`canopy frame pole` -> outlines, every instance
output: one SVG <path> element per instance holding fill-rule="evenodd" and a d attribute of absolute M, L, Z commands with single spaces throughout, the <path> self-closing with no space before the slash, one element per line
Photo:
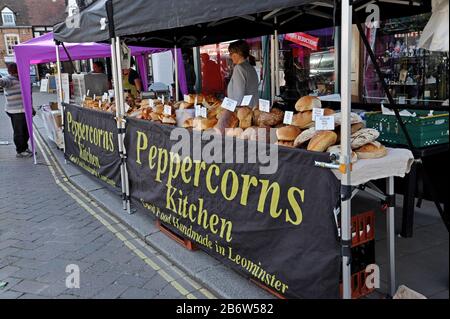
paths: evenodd
<path fill-rule="evenodd" d="M 178 66 L 178 53 L 177 46 L 175 43 L 174 48 L 174 61 L 175 65 L 174 68 L 175 72 L 174 76 L 175 86 L 175 100 L 178 101 L 179 101 L 179 86 L 178 75 L 179 71 Z"/>
<path fill-rule="evenodd" d="M 275 17 L 274 20 L 275 27 L 274 34 L 274 56 L 275 54 L 274 60 L 275 68 L 274 66 L 275 76 L 274 78 L 275 82 L 275 96 L 279 96 L 280 94 L 280 84 L 279 63 L 279 49 L 278 32 L 277 17 Z"/>
<path fill-rule="evenodd" d="M 114 94 L 116 109 L 116 118 L 118 133 L 118 144 L 119 152 L 121 159 L 120 171 L 121 175 L 122 200 L 123 206 L 124 211 L 127 207 L 126 202 L 126 195 L 125 178 L 125 174 L 123 162 L 123 148 L 121 136 L 120 131 L 121 133 L 121 125 L 120 100 L 119 102 L 120 91 L 118 81 L 117 55 L 116 48 L 116 42 L 115 38 L 111 38 L 111 53 L 112 73 L 114 85 Z"/>
<path fill-rule="evenodd" d="M 122 65 L 121 42 L 119 37 L 115 37 L 116 55 L 116 62 L 118 93 L 120 93 L 116 97 L 116 108 L 118 105 L 119 114 L 118 120 L 119 134 L 119 142 L 121 146 L 122 150 L 122 166 L 124 177 L 124 184 L 125 194 L 124 198 L 125 202 L 125 206 L 124 209 L 131 215 L 130 199 L 129 186 L 128 172 L 126 166 L 127 153 L 124 145 L 125 129 L 125 113 L 124 106 L 125 104 L 124 99 L 123 88 Z M 117 106 L 117 100 L 119 103 Z"/>
<path fill-rule="evenodd" d="M 275 43 L 274 36 L 275 35 L 271 35 L 270 38 L 270 43 L 271 41 L 270 48 L 270 78 L 271 84 L 270 82 L 271 88 L 271 102 L 273 103 L 275 99 L 276 90 L 275 89 L 275 46 L 274 41 Z"/>
<path fill-rule="evenodd" d="M 57 68 L 57 79 L 58 83 L 57 98 L 58 107 L 61 113 L 61 122 L 63 137 L 65 132 L 64 127 L 65 124 L 64 119 L 64 114 L 63 97 L 62 80 L 61 67 L 60 54 L 59 47 L 60 43 L 59 41 L 55 41 L 56 58 Z M 66 149 L 65 147 L 65 143 L 63 140 L 63 153 L 65 154 Z M 67 163 L 66 161 L 65 159 L 65 163 Z"/>
<path fill-rule="evenodd" d="M 392 198 L 388 202 L 387 214 L 386 215 L 387 234 L 388 238 L 387 242 L 388 246 L 388 253 L 389 273 L 388 277 L 389 291 L 391 297 L 395 295 L 396 289 L 396 277 L 395 254 L 395 201 L 394 180 L 394 176 L 387 177 L 387 182 L 386 187 L 388 198 Z"/>
<path fill-rule="evenodd" d="M 341 181 L 341 240 L 343 296 L 344 299 L 351 299 L 352 295 L 351 286 L 351 196 L 351 174 L 350 170 L 351 166 L 350 161 L 351 156 L 350 137 L 351 89 L 351 60 L 352 38 L 352 7 L 349 0 L 342 0 L 341 5 L 341 48 L 342 52 L 341 57 L 341 111 L 342 115 L 341 132 L 341 139 L 342 155 L 340 158 L 340 164 L 345 168 L 345 172 L 342 176 Z"/>

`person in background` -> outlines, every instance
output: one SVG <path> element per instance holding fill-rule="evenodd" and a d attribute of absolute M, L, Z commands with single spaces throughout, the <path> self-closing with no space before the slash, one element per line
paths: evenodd
<path fill-rule="evenodd" d="M 95 73 L 106 74 L 104 65 L 102 61 L 96 61 L 94 62 L 93 63 L 93 69 L 92 73 Z M 109 89 L 112 89 L 112 83 L 108 78 L 108 85 Z"/>
<path fill-rule="evenodd" d="M 220 67 L 215 61 L 211 60 L 209 55 L 207 53 L 203 53 L 200 55 L 202 66 L 202 93 L 208 95 L 212 95 L 217 94 L 222 92 L 222 85 L 223 81 L 220 72 Z"/>
<path fill-rule="evenodd" d="M 131 68 L 127 68 L 129 69 L 124 69 L 122 70 L 123 80 L 123 88 L 126 92 L 128 89 L 134 98 L 138 98 L 140 95 L 142 91 L 142 85 L 138 72 Z"/>
<path fill-rule="evenodd" d="M 231 79 L 228 85 L 227 92 L 228 98 L 232 99 L 238 102 L 238 106 L 242 101 L 243 97 L 247 95 L 252 95 L 251 106 L 257 106 L 259 102 L 258 86 L 259 82 L 257 73 L 254 67 L 249 63 L 249 46 L 247 42 L 243 40 L 239 40 L 230 44 L 228 50 L 231 58 L 234 65 L 233 72 Z"/>
<path fill-rule="evenodd" d="M 189 95 L 190 94 L 195 93 L 196 77 L 196 75 L 193 61 L 191 55 L 187 53 L 183 53 L 183 58 L 185 66 L 186 78 L 187 86 Z"/>
<path fill-rule="evenodd" d="M 5 110 L 8 116 L 10 117 L 13 129 L 13 137 L 16 148 L 16 158 L 23 158 L 30 157 L 33 155 L 28 146 L 29 135 L 23 105 L 22 93 L 18 76 L 17 65 L 14 63 L 9 63 L 7 67 L 9 75 L 6 77 L 0 79 L 0 85 L 4 90 L 6 101 L 5 106 Z"/>

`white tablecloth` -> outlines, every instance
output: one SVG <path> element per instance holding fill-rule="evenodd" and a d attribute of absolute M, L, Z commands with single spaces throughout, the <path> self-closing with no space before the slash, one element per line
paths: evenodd
<path fill-rule="evenodd" d="M 387 154 L 385 157 L 377 159 L 359 159 L 353 166 L 351 173 L 351 185 L 354 186 L 364 184 L 370 181 L 385 178 L 392 176 L 397 177 L 403 177 L 409 172 L 414 159 L 412 152 L 406 149 L 392 148 L 387 148 Z M 342 174 L 336 170 L 332 170 L 339 180 Z"/>

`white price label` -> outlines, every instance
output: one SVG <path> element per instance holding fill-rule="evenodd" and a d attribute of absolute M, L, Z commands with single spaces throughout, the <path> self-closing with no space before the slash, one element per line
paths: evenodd
<path fill-rule="evenodd" d="M 194 104 L 195 105 L 199 104 L 197 103 L 198 101 L 198 97 L 196 96 L 195 95 Z"/>
<path fill-rule="evenodd" d="M 114 93 L 115 95 L 114 90 L 108 90 L 108 94 L 110 98 L 114 98 Z"/>
<path fill-rule="evenodd" d="M 246 95 L 245 97 L 244 95 L 242 102 L 241 101 L 241 106 L 249 106 L 253 96 L 251 95 Z"/>
<path fill-rule="evenodd" d="M 96 94 L 94 94 L 93 99 L 95 102 L 96 98 Z"/>
<path fill-rule="evenodd" d="M 165 99 L 164 95 L 162 95 L 161 100 L 163 104 L 165 103 Z"/>
<path fill-rule="evenodd" d="M 184 101 L 188 103 L 189 103 L 190 99 L 190 96 L 188 95 L 184 95 Z"/>
<path fill-rule="evenodd" d="M 316 121 L 316 118 L 322 116 L 324 116 L 324 109 L 320 108 L 313 108 L 312 111 L 312 121 Z"/>
<path fill-rule="evenodd" d="M 201 106 L 199 105 L 194 105 L 195 113 L 195 117 L 200 117 L 201 115 L 201 109 L 200 111 Z"/>
<path fill-rule="evenodd" d="M 334 130 L 335 128 L 334 116 L 317 116 L 315 122 L 315 128 L 317 131 L 320 130 Z"/>
<path fill-rule="evenodd" d="M 236 108 L 237 104 L 237 101 L 230 99 L 226 97 L 225 97 L 222 103 L 221 107 L 226 109 L 232 112 L 234 112 Z"/>
<path fill-rule="evenodd" d="M 168 105 L 164 105 L 164 115 L 172 115 L 172 110 L 171 106 Z"/>
<path fill-rule="evenodd" d="M 104 93 L 102 97 L 102 102 L 104 102 L 108 100 L 108 93 Z"/>
<path fill-rule="evenodd" d="M 154 100 L 152 99 L 147 100 L 149 101 L 149 105 L 152 109 L 154 106 Z"/>
<path fill-rule="evenodd" d="M 259 110 L 265 112 L 269 113 L 270 111 L 270 101 L 262 99 L 259 99 Z"/>
<path fill-rule="evenodd" d="M 87 96 L 89 96 L 90 90 L 88 88 L 86 95 Z"/>
<path fill-rule="evenodd" d="M 293 112 L 291 111 L 285 111 L 284 115 L 283 124 L 290 125 L 292 124 L 293 116 Z"/>
<path fill-rule="evenodd" d="M 130 110 L 130 105 L 127 104 L 129 103 L 125 103 L 125 112 L 128 112 L 129 108 Z"/>
<path fill-rule="evenodd" d="M 200 116 L 204 118 L 207 118 L 207 108 L 203 107 L 201 107 L 200 110 Z"/>

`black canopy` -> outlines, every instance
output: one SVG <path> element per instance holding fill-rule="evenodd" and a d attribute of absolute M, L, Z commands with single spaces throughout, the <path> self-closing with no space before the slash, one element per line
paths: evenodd
<path fill-rule="evenodd" d="M 80 13 L 80 28 L 69 28 L 66 22 L 56 26 L 54 31 L 55 39 L 65 42 L 96 42 L 107 41 L 110 37 L 107 24 L 108 20 L 105 5 L 107 1 L 112 1 L 115 36 L 119 36 L 131 45 L 135 44 L 159 47 L 172 47 L 176 44 L 181 47 L 189 47 L 214 43 L 241 38 L 247 38 L 270 34 L 277 28 L 282 33 L 317 29 L 339 24 L 339 16 L 340 0 L 260 0 L 254 1 L 232 0 L 167 0 L 163 1 L 143 0 L 97 0 Z M 395 17 L 412 15 L 431 11 L 430 0 L 402 0 L 398 1 L 384 0 L 377 0 L 380 7 L 380 15 L 382 20 Z M 364 22 L 368 14 L 362 9 L 356 10 L 365 4 L 376 0 L 354 1 L 354 22 Z"/>

